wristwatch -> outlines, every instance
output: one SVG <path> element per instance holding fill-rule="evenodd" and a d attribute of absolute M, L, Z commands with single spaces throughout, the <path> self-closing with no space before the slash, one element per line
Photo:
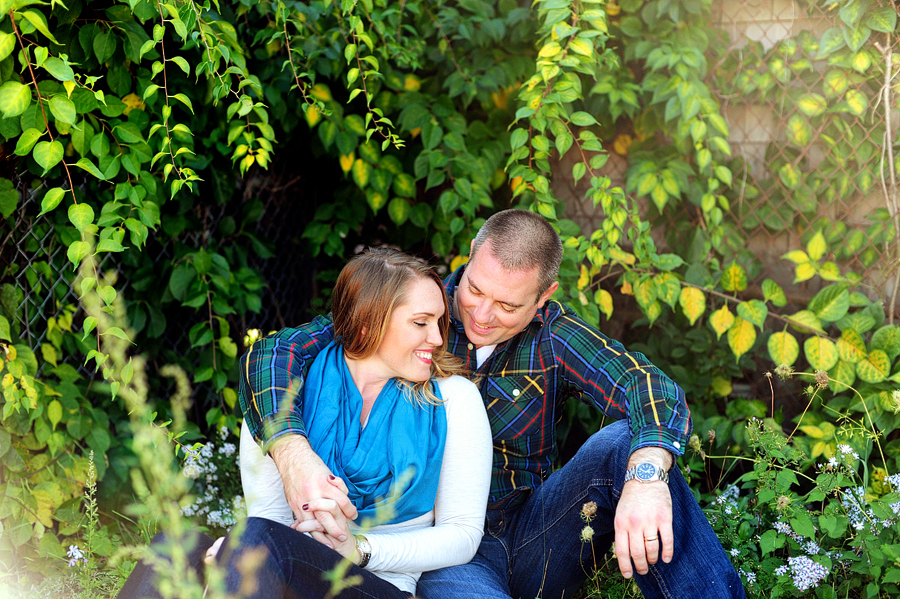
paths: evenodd
<path fill-rule="evenodd" d="M 371 545 L 365 536 L 361 535 L 355 535 L 356 541 L 356 547 L 357 551 L 360 556 L 360 560 L 359 567 L 365 568 L 371 557 Z"/>
<path fill-rule="evenodd" d="M 642 462 L 631 468 L 626 471 L 624 481 L 626 482 L 635 479 L 642 483 L 657 481 L 668 483 L 669 479 L 668 472 L 649 462 Z"/>

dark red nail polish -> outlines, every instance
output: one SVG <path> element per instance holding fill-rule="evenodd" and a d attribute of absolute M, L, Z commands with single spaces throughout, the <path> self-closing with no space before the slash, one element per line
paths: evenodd
<path fill-rule="evenodd" d="M 336 477 L 333 475 L 329 475 L 329 480 L 335 480 Z"/>
<path fill-rule="evenodd" d="M 302 510 L 307 511 L 309 507 L 309 504 L 307 503 L 302 506 Z"/>

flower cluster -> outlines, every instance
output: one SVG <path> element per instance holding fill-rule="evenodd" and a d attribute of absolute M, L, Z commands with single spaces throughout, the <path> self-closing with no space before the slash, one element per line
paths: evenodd
<path fill-rule="evenodd" d="M 81 549 L 76 545 L 70 545 L 67 552 L 67 555 L 70 559 L 68 563 L 69 568 L 75 567 L 79 562 L 88 563 L 87 557 L 86 557 Z"/>
<path fill-rule="evenodd" d="M 183 466 L 183 475 L 194 480 L 194 491 L 196 498 L 194 502 L 181 508 L 182 514 L 188 517 L 198 516 L 204 518 L 207 525 L 224 529 L 228 529 L 235 525 L 240 517 L 246 513 L 246 506 L 242 495 L 236 445 L 226 441 L 230 434 L 228 429 L 223 427 L 218 433 L 220 445 L 212 441 L 186 449 L 187 456 Z"/>
<path fill-rule="evenodd" d="M 801 591 L 805 591 L 817 587 L 822 580 L 828 575 L 828 569 L 806 556 L 788 557 L 788 564 L 781 566 L 775 570 L 775 574 L 780 576 L 790 574 L 796 588 Z"/>

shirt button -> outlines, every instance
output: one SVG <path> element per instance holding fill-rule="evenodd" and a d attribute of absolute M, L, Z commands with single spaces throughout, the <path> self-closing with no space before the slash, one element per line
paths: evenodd
<path fill-rule="evenodd" d="M 514 389 L 516 390 L 513 390 L 512 394 L 517 397 L 518 396 L 520 395 L 520 391 L 518 389 Z"/>
<path fill-rule="evenodd" d="M 677 448 L 676 449 L 680 448 L 680 443 L 676 441 L 677 442 L 673 442 L 673 447 Z"/>
<path fill-rule="evenodd" d="M 470 342 L 467 346 L 469 350 L 473 350 L 474 349 L 474 345 L 471 343 Z"/>

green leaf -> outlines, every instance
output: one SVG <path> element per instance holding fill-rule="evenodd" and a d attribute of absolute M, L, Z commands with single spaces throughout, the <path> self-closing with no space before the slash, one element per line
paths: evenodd
<path fill-rule="evenodd" d="M 653 277 L 657 287 L 657 299 L 664 302 L 672 308 L 674 308 L 680 297 L 681 286 L 678 279 L 674 274 L 668 272 L 664 272 Z"/>
<path fill-rule="evenodd" d="M 705 295 L 701 290 L 693 287 L 685 287 L 681 292 L 679 302 L 685 315 L 689 320 L 692 326 L 705 310 Z"/>
<path fill-rule="evenodd" d="M 858 90 L 852 89 L 847 92 L 844 99 L 851 114 L 858 116 L 863 115 L 867 110 L 869 105 L 869 101 L 866 95 L 862 92 Z"/>
<path fill-rule="evenodd" d="M 9 56 L 15 48 L 16 44 L 16 37 L 14 33 L 0 32 L 0 62 Z"/>
<path fill-rule="evenodd" d="M 43 14 L 34 10 L 28 10 L 21 13 L 20 14 L 32 24 L 40 32 L 46 37 L 58 45 L 60 44 L 49 31 L 46 20 Z"/>
<path fill-rule="evenodd" d="M 791 144 L 803 147 L 810 143 L 812 136 L 812 130 L 808 123 L 807 119 L 799 114 L 795 113 L 788 119 L 786 131 L 787 137 Z"/>
<path fill-rule="evenodd" d="M 808 305 L 808 309 L 815 313 L 821 321 L 834 322 L 842 318 L 847 314 L 850 304 L 850 295 L 846 285 L 837 284 L 839 285 L 830 285 L 824 288 L 815 295 L 810 301 Z"/>
<path fill-rule="evenodd" d="M 103 174 L 91 160 L 87 158 L 80 158 L 75 164 L 75 165 L 87 171 L 93 175 L 98 179 L 105 180 L 105 176 Z"/>
<path fill-rule="evenodd" d="M 827 371 L 837 364 L 839 357 L 837 349 L 835 345 L 831 340 L 818 336 L 812 336 L 807 339 L 804 344 L 804 350 L 807 360 L 814 369 L 819 370 Z"/>
<path fill-rule="evenodd" d="M 737 312 L 740 317 L 754 324 L 762 329 L 769 311 L 763 301 L 753 299 L 739 303 L 737 307 Z"/>
<path fill-rule="evenodd" d="M 801 172 L 791 163 L 786 163 L 778 169 L 778 175 L 781 182 L 790 190 L 796 189 L 800 186 L 801 180 Z"/>
<path fill-rule="evenodd" d="M 25 156 L 31 151 L 35 144 L 42 135 L 42 132 L 34 128 L 30 128 L 23 132 L 19 138 L 14 153 L 19 156 Z"/>
<path fill-rule="evenodd" d="M 176 99 L 183 103 L 188 107 L 192 114 L 194 114 L 194 110 L 192 104 L 190 100 L 184 93 L 179 93 L 172 96 L 175 100 Z"/>
<path fill-rule="evenodd" d="M 54 117 L 59 121 L 67 124 L 74 125 L 76 118 L 76 111 L 75 104 L 64 94 L 57 94 L 50 98 L 49 104 L 50 110 Z M 36 129 L 30 129 L 33 131 Z"/>
<path fill-rule="evenodd" d="M 767 344 L 769 355 L 773 362 L 777 365 L 783 365 L 792 366 L 799 356 L 799 344 L 795 337 L 790 333 L 786 332 L 776 332 L 770 336 Z"/>
<path fill-rule="evenodd" d="M 91 206 L 85 203 L 71 205 L 68 210 L 68 217 L 70 221 L 79 232 L 83 232 L 86 227 L 94 222 L 94 212 Z"/>
<path fill-rule="evenodd" d="M 9 218 L 16 209 L 20 198 L 20 194 L 13 186 L 9 180 L 0 178 L 0 215 L 3 218 Z"/>
<path fill-rule="evenodd" d="M 102 64 L 106 62 L 114 53 L 117 45 L 117 37 L 111 30 L 104 33 L 100 33 L 94 36 L 93 43 L 93 48 L 95 56 L 98 62 Z"/>
<path fill-rule="evenodd" d="M 66 82 L 64 81 L 74 82 L 75 78 L 73 69 L 62 60 L 56 57 L 48 57 L 41 66 L 41 67 L 51 74 L 56 80 Z"/>
<path fill-rule="evenodd" d="M 818 58 L 822 58 L 835 51 L 844 47 L 845 43 L 843 32 L 843 28 L 838 27 L 834 27 L 825 31 L 819 44 Z"/>
<path fill-rule="evenodd" d="M 739 317 L 735 317 L 734 322 L 728 332 L 728 344 L 737 360 L 744 354 L 752 348 L 757 338 L 757 334 L 753 324 Z"/>
<path fill-rule="evenodd" d="M 878 383 L 884 381 L 890 374 L 891 362 L 886 353 L 881 350 L 872 350 L 867 357 L 859 361 L 856 365 L 856 372 L 860 379 L 869 383 Z"/>
<path fill-rule="evenodd" d="M 812 118 L 820 115 L 824 113 L 827 107 L 827 103 L 824 97 L 816 93 L 807 93 L 800 97 L 797 103 L 797 108 L 807 116 Z"/>
<path fill-rule="evenodd" d="M 402 225 L 408 219 L 410 211 L 410 206 L 409 201 L 403 198 L 395 197 L 389 202 L 387 207 L 388 215 L 395 224 Z"/>
<path fill-rule="evenodd" d="M 6 81 L 0 88 L 0 112 L 2 112 L 4 117 L 8 118 L 20 115 L 30 106 L 32 97 L 31 91 L 30 87 L 16 81 Z"/>
<path fill-rule="evenodd" d="M 877 31 L 884 33 L 893 33 L 897 24 L 897 13 L 896 9 L 889 7 L 883 7 L 869 10 L 865 17 L 865 25 L 871 29 Z"/>
<path fill-rule="evenodd" d="M 896 325 L 886 325 L 877 330 L 873 335 L 870 341 L 869 346 L 870 350 L 882 350 L 888 357 L 892 361 L 900 355 L 900 328 Z"/>
<path fill-rule="evenodd" d="M 863 24 L 856 27 L 845 27 L 843 31 L 844 39 L 849 49 L 857 53 L 865 44 L 871 36 L 871 30 Z"/>
<path fill-rule="evenodd" d="M 587 112 L 581 111 L 577 111 L 570 116 L 570 121 L 574 124 L 581 127 L 585 127 L 598 124 L 597 120 L 594 116 Z"/>
<path fill-rule="evenodd" d="M 44 175 L 62 160 L 64 152 L 63 145 L 58 141 L 49 142 L 47 141 L 41 141 L 36 144 L 32 153 L 34 159 L 44 170 Z"/>
<path fill-rule="evenodd" d="M 762 284 L 762 289 L 765 301 L 770 301 L 775 307 L 783 307 L 786 305 L 787 301 L 784 291 L 777 283 L 770 279 L 765 279 Z"/>
<path fill-rule="evenodd" d="M 77 268 L 85 257 L 90 253 L 91 247 L 89 242 L 85 241 L 75 241 L 70 244 L 67 250 L 67 257 L 73 264 Z"/>
<path fill-rule="evenodd" d="M 57 207 L 65 196 L 66 191 L 59 187 L 55 187 L 47 191 L 47 192 L 42 199 L 41 206 L 41 211 L 39 216 L 51 211 Z"/>
<path fill-rule="evenodd" d="M 806 310 L 801 310 L 792 315 L 786 317 L 787 320 L 793 324 L 800 325 L 800 329 L 804 332 L 808 332 L 811 330 L 825 335 L 825 333 L 817 316 L 812 311 Z"/>
<path fill-rule="evenodd" d="M 748 280 L 745 270 L 736 262 L 732 261 L 723 271 L 720 279 L 720 283 L 723 289 L 730 292 L 738 291 L 742 291 L 746 289 L 748 285 Z"/>
<path fill-rule="evenodd" d="M 634 296 L 639 305 L 643 308 L 647 307 L 657 300 L 657 283 L 651 278 L 647 278 L 638 281 L 633 288 L 634 292 Z"/>
<path fill-rule="evenodd" d="M 57 424 L 62 420 L 63 411 L 62 404 L 58 400 L 54 399 L 50 403 L 47 408 L 47 415 L 53 429 L 55 431 Z"/>
<path fill-rule="evenodd" d="M 839 359 L 838 363 L 829 372 L 829 377 L 834 380 L 829 381 L 829 386 L 835 393 L 839 393 L 848 390 L 854 383 L 856 379 L 856 373 L 855 364 L 851 364 Z"/>

